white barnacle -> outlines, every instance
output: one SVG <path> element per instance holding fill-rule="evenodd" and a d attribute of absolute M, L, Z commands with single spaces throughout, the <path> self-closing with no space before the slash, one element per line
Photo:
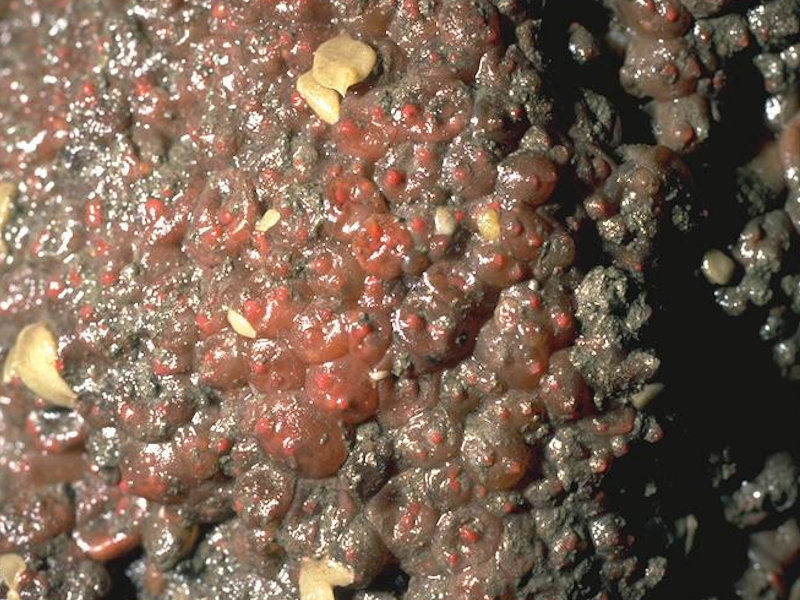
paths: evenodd
<path fill-rule="evenodd" d="M 390 376 L 391 372 L 387 370 L 371 370 L 368 375 L 371 381 L 376 382 L 382 381 Z"/>
<path fill-rule="evenodd" d="M 353 584 L 355 577 L 352 569 L 338 562 L 328 559 L 316 559 L 304 558 L 301 563 L 299 574 L 299 584 L 300 600 L 334 600 L 333 588 Z"/>
<path fill-rule="evenodd" d="M 377 61 L 377 56 L 374 50 L 368 45 L 345 34 L 341 34 L 320 45 L 314 55 L 312 73 L 315 80 L 322 86 L 337 91 L 340 95 L 344 96 L 350 87 L 364 80 L 369 76 Z"/>
<path fill-rule="evenodd" d="M 21 576 L 27 568 L 22 557 L 17 554 L 11 553 L 6 554 L 0 554 L 0 580 L 8 589 L 7 600 L 19 600 L 18 590 Z"/>
<path fill-rule="evenodd" d="M 727 285 L 732 279 L 735 269 L 735 263 L 730 257 L 721 251 L 716 249 L 711 249 L 704 254 L 702 261 L 701 270 L 708 281 L 713 284 L 718 285 Z"/>
<path fill-rule="evenodd" d="M 298 79 L 296 85 L 297 91 L 300 95 L 307 103 L 314 113 L 323 121 L 329 124 L 334 124 L 339 120 L 340 108 L 340 98 L 337 92 L 320 84 L 310 71 L 301 75 Z"/>
<path fill-rule="evenodd" d="M 4 259 L 7 254 L 7 247 L 3 238 L 3 232 L 4 228 L 11 216 L 13 207 L 14 196 L 16 192 L 16 185 L 8 182 L 0 182 L 0 260 Z"/>
<path fill-rule="evenodd" d="M 643 388 L 631 396 L 631 402 L 635 408 L 640 410 L 645 408 L 663 392 L 665 387 L 664 384 L 657 382 L 646 384 Z"/>
<path fill-rule="evenodd" d="M 440 235 L 450 236 L 454 233 L 457 227 L 457 222 L 451 211 L 445 207 L 436 207 L 434 214 L 434 220 L 435 232 Z"/>
<path fill-rule="evenodd" d="M 488 208 L 477 215 L 476 220 L 479 233 L 482 238 L 488 242 L 497 242 L 501 236 L 501 229 L 500 216 L 497 210 L 489 206 Z"/>
<path fill-rule="evenodd" d="M 231 308 L 229 308 L 227 312 L 227 320 L 233 330 L 237 333 L 245 337 L 253 339 L 257 337 L 257 332 L 250 322 L 242 314 Z"/>
<path fill-rule="evenodd" d="M 265 232 L 269 230 L 279 222 L 281 217 L 280 212 L 274 209 L 268 209 L 255 225 L 255 230 L 259 232 Z"/>
<path fill-rule="evenodd" d="M 49 403 L 70 408 L 74 406 L 78 396 L 61 375 L 58 368 L 58 350 L 56 338 L 45 323 L 39 322 L 24 327 L 19 333 L 14 345 L 9 352 L 3 365 L 2 382 L 7 384 L 17 376 L 26 387 Z"/>

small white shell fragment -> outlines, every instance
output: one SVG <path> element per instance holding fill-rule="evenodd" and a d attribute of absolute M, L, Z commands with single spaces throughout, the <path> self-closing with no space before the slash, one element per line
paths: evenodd
<path fill-rule="evenodd" d="M 490 242 L 495 242 L 500 239 L 501 231 L 500 219 L 498 211 L 493 208 L 487 208 L 478 215 L 476 219 L 479 232 L 483 239 Z"/>
<path fill-rule="evenodd" d="M 257 334 L 256 330 L 246 318 L 240 313 L 230 308 L 227 311 L 227 319 L 232 329 L 237 333 L 243 336 L 251 339 L 256 338 Z"/>
<path fill-rule="evenodd" d="M 373 382 L 377 382 L 383 380 L 387 378 L 391 375 L 391 372 L 387 370 L 371 370 L 368 375 Z"/>
<path fill-rule="evenodd" d="M 301 75 L 298 79 L 296 84 L 296 88 L 301 97 L 305 100 L 316 115 L 323 121 L 329 124 L 334 124 L 339 120 L 340 110 L 340 98 L 336 91 L 323 86 L 318 83 L 310 71 Z"/>
<path fill-rule="evenodd" d="M 0 554 L 0 579 L 8 589 L 7 600 L 19 600 L 18 590 L 20 581 L 19 580 L 21 575 L 26 570 L 26 566 L 23 560 L 19 555 L 12 553 Z"/>
<path fill-rule="evenodd" d="M 0 260 L 4 259 L 7 255 L 7 247 L 3 238 L 3 230 L 8 221 L 11 216 L 13 205 L 14 196 L 16 192 L 16 185 L 6 182 L 0 183 Z"/>
<path fill-rule="evenodd" d="M 355 578 L 352 570 L 346 566 L 335 561 L 326 559 L 319 560 L 304 558 L 301 563 L 299 574 L 299 583 L 300 600 L 334 600 L 333 588 L 352 584 Z"/>
<path fill-rule="evenodd" d="M 711 249 L 705 253 L 702 260 L 701 269 L 704 275 L 709 282 L 716 285 L 727 285 L 732 279 L 735 269 L 735 263 L 730 257 L 721 251 L 716 249 Z"/>
<path fill-rule="evenodd" d="M 437 207 L 434 214 L 434 225 L 436 234 L 450 236 L 455 232 L 457 226 L 457 222 L 451 211 L 445 207 Z"/>
<path fill-rule="evenodd" d="M 350 87 L 364 80 L 369 76 L 377 61 L 377 56 L 375 52 L 370 46 L 343 33 L 325 42 L 319 46 L 314 55 L 312 71 L 314 79 L 321 85 L 327 88 L 335 90 L 343 97 Z"/>
<path fill-rule="evenodd" d="M 699 528 L 699 522 L 694 514 L 690 514 L 685 517 L 685 528 L 686 534 L 684 551 L 687 556 L 690 553 L 694 545 L 697 532 Z"/>
<path fill-rule="evenodd" d="M 647 384 L 639 391 L 631 396 L 631 402 L 635 408 L 640 410 L 644 408 L 648 405 L 663 392 L 665 385 L 657 382 Z"/>
<path fill-rule="evenodd" d="M 268 209 L 255 225 L 255 230 L 261 232 L 265 232 L 272 228 L 279 222 L 281 217 L 280 212 L 274 209 Z"/>
<path fill-rule="evenodd" d="M 58 357 L 58 349 L 55 337 L 46 324 L 40 322 L 24 327 L 19 333 L 4 363 L 2 377 L 3 383 L 8 383 L 17 375 L 30 390 L 51 404 L 70 408 L 74 407 L 77 395 L 62 377 L 57 367 Z"/>

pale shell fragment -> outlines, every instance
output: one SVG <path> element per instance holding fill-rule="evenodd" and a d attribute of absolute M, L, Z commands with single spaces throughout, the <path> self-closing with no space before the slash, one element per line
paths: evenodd
<path fill-rule="evenodd" d="M 320 45 L 314 55 L 312 71 L 314 79 L 321 85 L 327 88 L 335 90 L 343 97 L 350 87 L 364 80 L 369 76 L 377 61 L 377 56 L 375 52 L 369 45 L 354 39 L 346 34 L 341 34 Z"/>
<path fill-rule="evenodd" d="M 318 83 L 310 71 L 301 75 L 298 79 L 296 84 L 296 88 L 301 97 L 306 101 L 314 113 L 323 121 L 329 124 L 334 124 L 339 120 L 340 110 L 340 98 L 337 92 Z"/>
<path fill-rule="evenodd" d="M 19 600 L 18 590 L 22 573 L 26 570 L 26 566 L 23 560 L 18 554 L 11 553 L 0 554 L 0 579 L 8 589 L 7 600 Z"/>
<path fill-rule="evenodd" d="M 457 221 L 449 209 L 444 207 L 437 207 L 434 214 L 434 225 L 436 234 L 449 236 L 453 234 L 457 227 Z"/>
<path fill-rule="evenodd" d="M 274 209 L 268 209 L 255 225 L 255 230 L 261 232 L 265 232 L 272 228 L 279 222 L 281 217 L 280 212 Z"/>
<path fill-rule="evenodd" d="M 646 407 L 662 393 L 665 386 L 661 383 L 656 382 L 647 384 L 639 391 L 631 396 L 631 402 L 635 408 L 640 410 Z"/>
<path fill-rule="evenodd" d="M 478 215 L 476 219 L 479 232 L 482 238 L 489 242 L 495 242 L 499 240 L 501 235 L 501 225 L 498 211 L 493 208 L 487 208 Z"/>
<path fill-rule="evenodd" d="M 383 380 L 387 378 L 391 375 L 391 372 L 387 370 L 374 370 L 369 372 L 368 377 L 374 382 L 378 382 Z"/>
<path fill-rule="evenodd" d="M 227 320 L 233 330 L 237 333 L 243 336 L 251 339 L 256 338 L 257 334 L 256 330 L 246 318 L 242 314 L 231 308 L 229 308 L 227 312 Z"/>
<path fill-rule="evenodd" d="M 11 216 L 13 205 L 14 196 L 16 192 L 16 185 L 8 182 L 0 183 L 0 260 L 4 259 L 7 255 L 7 246 L 3 238 L 3 230 L 8 221 Z"/>
<path fill-rule="evenodd" d="M 8 383 L 15 377 L 19 377 L 26 387 L 49 403 L 69 408 L 74 407 L 77 395 L 62 377 L 57 367 L 58 357 L 57 340 L 46 324 L 39 322 L 24 327 L 19 333 L 4 363 L 2 377 L 3 383 Z"/>
<path fill-rule="evenodd" d="M 333 588 L 352 584 L 355 578 L 352 570 L 343 564 L 327 559 L 318 560 L 305 558 L 301 563 L 299 574 L 299 584 L 300 600 L 334 600 Z"/>
<path fill-rule="evenodd" d="M 701 269 L 704 275 L 709 282 L 716 285 L 727 285 L 732 279 L 735 269 L 735 263 L 730 257 L 721 251 L 716 249 L 711 249 L 705 253 L 702 260 Z"/>

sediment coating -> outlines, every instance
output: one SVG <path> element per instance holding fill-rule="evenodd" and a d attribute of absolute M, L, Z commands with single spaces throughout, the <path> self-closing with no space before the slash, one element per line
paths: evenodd
<path fill-rule="evenodd" d="M 74 395 L 59 408 L 16 367 L 3 384 L 0 409 L 0 553 L 18 555 L 27 568 L 15 591 L 22 598 L 104 598 L 112 587 L 103 564 L 125 559 L 140 598 L 220 597 L 295 600 L 312 574 L 320 598 L 337 585 L 407 599 L 640 597 L 664 575 L 664 558 L 635 554 L 622 517 L 609 512 L 599 491 L 604 473 L 641 441 L 658 442 L 662 430 L 632 399 L 658 369 L 658 358 L 639 339 L 650 314 L 643 285 L 662 229 L 684 221 L 689 175 L 675 153 L 661 146 L 619 146 L 613 109 L 601 119 L 582 109 L 605 101 L 577 90 L 573 124 L 557 120 L 537 38 L 541 15 L 535 3 L 383 1 L 201 2 L 173 0 L 46 2 L 11 2 L 0 24 L 0 181 L 15 184 L 14 210 L 3 221 L 7 256 L 0 267 L 0 352 L 14 364 L 14 343 L 30 323 L 46 323 L 55 373 Z M 352 69 L 334 81 L 317 80 L 317 70 L 342 70 L 338 51 L 319 61 L 318 50 L 342 38 L 359 53 Z M 315 109 L 299 78 L 308 76 L 336 97 L 336 119 Z"/>

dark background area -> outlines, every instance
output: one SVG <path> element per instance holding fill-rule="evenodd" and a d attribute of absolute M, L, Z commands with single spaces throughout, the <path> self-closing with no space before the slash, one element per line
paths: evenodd
<path fill-rule="evenodd" d="M 722 499 L 745 480 L 756 478 L 769 455 L 784 450 L 800 460 L 799 408 L 800 383 L 783 379 L 771 357 L 771 347 L 757 336 L 768 309 L 750 309 L 741 317 L 726 316 L 714 301 L 714 288 L 698 273 L 704 252 L 711 248 L 727 249 L 734 243 L 748 218 L 746 207 L 737 201 L 737 168 L 756 155 L 763 141 L 770 138 L 762 119 L 766 97 L 762 78 L 753 64 L 754 52 L 738 54 L 727 66 L 728 88 L 720 103 L 721 122 L 714 125 L 710 141 L 700 152 L 685 159 L 695 176 L 694 195 L 697 216 L 694 230 L 687 235 L 670 232 L 662 242 L 658 267 L 647 276 L 648 298 L 655 311 L 643 344 L 655 348 L 662 362 L 657 380 L 665 384 L 665 391 L 646 409 L 657 415 L 666 435 L 659 444 L 635 448 L 627 458 L 616 462 L 604 485 L 611 507 L 626 518 L 641 556 L 664 555 L 670 540 L 663 531 L 690 514 L 699 522 L 694 544 L 687 556 L 681 539 L 666 551 L 669 561 L 668 576 L 648 598 L 655 600 L 679 599 L 735 598 L 734 586 L 747 567 L 748 534 L 724 520 Z M 568 26 L 576 20 L 601 38 L 608 27 L 608 12 L 597 0 L 545 2 L 545 36 L 543 41 L 559 79 L 552 84 L 561 87 L 577 82 L 610 98 L 622 117 L 624 143 L 655 143 L 643 105 L 622 90 L 616 74 L 622 59 L 607 51 L 599 61 L 587 66 L 576 65 L 568 55 Z M 730 480 L 714 485 L 720 470 L 711 457 L 723 457 L 737 470 Z M 645 498 L 647 484 L 656 484 L 657 494 Z M 787 573 L 789 584 L 800 573 Z M 758 529 L 770 528 L 769 520 Z"/>

